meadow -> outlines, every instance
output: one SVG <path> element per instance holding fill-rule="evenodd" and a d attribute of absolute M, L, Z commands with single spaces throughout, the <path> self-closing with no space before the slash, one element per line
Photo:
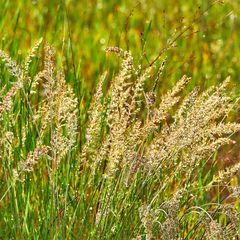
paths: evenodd
<path fill-rule="evenodd" d="M 240 90 L 239 86 L 240 52 L 240 2 L 236 0 L 214 1 L 194 0 L 141 0 L 137 1 L 69 0 L 0 0 L 0 239 L 92 239 L 179 240 L 204 239 L 211 240 L 240 239 L 240 174 L 240 160 L 239 147 L 240 141 L 239 104 Z"/>

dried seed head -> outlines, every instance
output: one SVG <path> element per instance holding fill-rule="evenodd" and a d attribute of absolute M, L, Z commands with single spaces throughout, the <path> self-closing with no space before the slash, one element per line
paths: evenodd
<path fill-rule="evenodd" d="M 206 234 L 205 232 L 206 238 L 208 240 L 225 240 L 226 238 L 224 236 L 224 231 L 222 227 L 221 228 L 220 224 L 215 221 L 211 220 L 209 224 L 207 224 L 206 229 Z"/>
<path fill-rule="evenodd" d="M 41 37 L 35 44 L 28 54 L 25 61 L 23 69 L 25 74 L 25 75 L 29 73 L 29 68 L 31 63 L 33 59 L 36 55 L 39 48 L 41 44 L 43 39 Z"/>
<path fill-rule="evenodd" d="M 50 75 L 48 76 L 53 76 L 55 69 L 55 49 L 51 46 L 47 44 L 46 44 L 44 48 L 45 53 L 44 64 L 44 68 L 47 72 Z"/>
<path fill-rule="evenodd" d="M 26 159 L 20 162 L 19 161 L 18 167 L 18 171 L 21 172 L 21 171 L 28 172 L 32 172 L 34 166 L 42 156 L 47 154 L 49 150 L 49 147 L 45 146 L 39 146 L 34 149 L 34 151 L 30 152 L 29 153 Z"/>
<path fill-rule="evenodd" d="M 17 78 L 19 81 L 22 77 L 22 73 L 21 69 L 14 60 L 12 60 L 10 56 L 5 52 L 1 50 L 0 51 L 0 59 L 2 59 L 2 60 L 5 64 L 8 69 L 9 73 L 13 76 Z"/>
<path fill-rule="evenodd" d="M 145 205 L 143 205 L 140 209 L 139 207 L 139 212 L 141 221 L 144 226 L 146 236 L 146 240 L 152 240 L 153 238 L 152 232 L 153 228 L 154 219 L 152 215 L 151 211 L 149 207 Z"/>

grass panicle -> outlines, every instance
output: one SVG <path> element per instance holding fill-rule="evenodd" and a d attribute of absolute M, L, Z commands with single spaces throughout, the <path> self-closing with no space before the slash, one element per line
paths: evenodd
<path fill-rule="evenodd" d="M 237 204 L 239 189 L 229 184 L 239 170 L 238 162 L 221 171 L 216 168 L 216 152 L 224 146 L 236 143 L 231 136 L 240 131 L 240 124 L 228 121 L 228 115 L 237 108 L 238 99 L 234 98 L 234 90 L 229 88 L 230 81 L 229 77 L 221 84 L 200 92 L 199 86 L 186 94 L 190 78 L 183 76 L 171 90 L 159 97 L 155 86 L 160 79 L 165 60 L 158 68 L 154 65 L 144 69 L 140 65 L 136 67 L 131 53 L 120 48 L 107 47 L 106 52 L 117 54 L 121 61 L 119 73 L 112 79 L 107 90 L 103 91 L 108 73 L 102 75 L 91 104 L 86 114 L 87 120 L 81 128 L 85 130 L 84 145 L 81 149 L 78 138 L 79 122 L 79 102 L 71 85 L 66 82 L 63 70 L 55 64 L 55 49 L 47 43 L 43 46 L 43 67 L 35 67 L 35 74 L 30 73 L 32 64 L 36 64 L 32 59 L 37 56 L 42 43 L 41 39 L 28 54 L 23 64 L 18 66 L 5 52 L 1 51 L 0 55 L 14 81 L 11 88 L 7 85 L 2 88 L 0 108 L 1 118 L 1 144 L 0 156 L 5 173 L 1 173 L 1 177 L 5 176 L 7 188 L 1 198 L 1 204 L 6 208 L 11 205 L 10 199 L 14 197 L 14 217 L 18 223 L 16 232 L 25 236 L 33 236 L 29 229 L 30 223 L 44 236 L 57 237 L 59 230 L 63 230 L 63 235 L 70 237 L 70 233 L 82 239 L 199 239 L 229 239 L 233 236 L 239 236 L 239 226 Z M 146 84 L 155 78 L 150 91 Z M 34 216 L 30 222 L 27 217 L 29 211 Z M 215 197 L 207 199 L 206 195 L 211 196 L 216 191 Z M 24 215 L 19 213 L 24 210 Z"/>

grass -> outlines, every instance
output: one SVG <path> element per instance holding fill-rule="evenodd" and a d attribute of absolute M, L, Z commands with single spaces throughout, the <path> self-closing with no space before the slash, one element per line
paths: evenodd
<path fill-rule="evenodd" d="M 230 0 L 224 2 L 182 1 L 141 1 L 137 2 L 121 1 L 4 1 L 0 1 L 0 50 L 0 80 L 0 220 L 0 239 L 7 239 L 239 239 L 239 149 L 238 101 L 239 95 L 238 81 L 239 57 L 239 2 Z"/>

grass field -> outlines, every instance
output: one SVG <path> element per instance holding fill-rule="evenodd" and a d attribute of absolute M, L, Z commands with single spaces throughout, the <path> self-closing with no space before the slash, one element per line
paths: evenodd
<path fill-rule="evenodd" d="M 240 2 L 236 0 L 215 1 L 157 0 L 122 1 L 80 0 L 52 1 L 40 0 L 0 0 L 0 239 L 160 239 L 165 240 L 188 239 L 240 239 L 239 197 L 240 193 L 239 117 L 240 21 Z"/>

